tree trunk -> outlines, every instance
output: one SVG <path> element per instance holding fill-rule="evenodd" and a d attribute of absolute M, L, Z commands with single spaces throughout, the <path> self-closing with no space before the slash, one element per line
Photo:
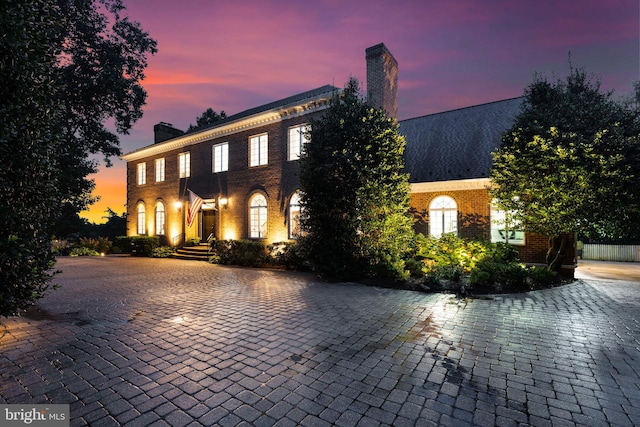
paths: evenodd
<path fill-rule="evenodd" d="M 567 239 L 567 235 L 563 235 L 559 236 L 550 236 L 549 238 L 548 249 L 546 257 L 547 268 L 552 271 L 560 273 L 563 258 L 566 253 Z"/>

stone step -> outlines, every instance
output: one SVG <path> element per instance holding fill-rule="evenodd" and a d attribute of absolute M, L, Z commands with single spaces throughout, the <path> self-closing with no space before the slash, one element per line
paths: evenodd
<path fill-rule="evenodd" d="M 209 245 L 198 245 L 194 246 L 182 247 L 176 250 L 172 257 L 176 259 L 191 260 L 197 260 L 208 261 L 210 256 L 209 249 Z"/>

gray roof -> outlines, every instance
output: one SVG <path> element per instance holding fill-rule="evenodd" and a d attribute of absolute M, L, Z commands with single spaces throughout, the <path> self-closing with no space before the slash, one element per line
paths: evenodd
<path fill-rule="evenodd" d="M 277 108 L 285 107 L 289 105 L 294 105 L 300 102 L 326 94 L 333 94 L 341 91 L 337 87 L 330 85 L 324 85 L 324 86 L 308 91 L 304 92 L 276 101 L 249 109 L 233 115 L 229 116 L 210 125 L 199 127 L 184 133 L 187 134 L 196 133 L 201 131 L 219 126 L 223 124 L 247 117 Z"/>
<path fill-rule="evenodd" d="M 523 98 L 519 97 L 406 120 L 400 121 L 400 133 L 404 135 L 407 143 L 405 153 L 405 170 L 410 173 L 410 182 L 425 182 L 483 178 L 488 177 L 492 163 L 491 152 L 500 146 L 500 140 L 502 133 L 511 127 L 520 110 Z"/>

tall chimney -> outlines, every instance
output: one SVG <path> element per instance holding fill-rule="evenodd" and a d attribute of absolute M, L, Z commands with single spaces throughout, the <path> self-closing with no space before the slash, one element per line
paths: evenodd
<path fill-rule="evenodd" d="M 184 134 L 184 132 L 178 129 L 174 128 L 172 124 L 164 122 L 160 122 L 154 126 L 154 143 L 159 143 L 173 138 Z"/>
<path fill-rule="evenodd" d="M 396 60 L 384 44 L 382 43 L 366 49 L 367 75 L 367 89 L 369 101 L 374 108 L 383 108 L 388 116 L 397 119 L 398 102 L 397 97 L 398 65 Z"/>

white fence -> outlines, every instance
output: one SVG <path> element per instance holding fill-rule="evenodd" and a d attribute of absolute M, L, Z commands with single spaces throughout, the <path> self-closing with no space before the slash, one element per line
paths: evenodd
<path fill-rule="evenodd" d="M 618 245 L 596 244 L 584 244 L 582 256 L 582 259 L 589 260 L 613 261 L 636 262 L 640 262 L 640 245 Z"/>

